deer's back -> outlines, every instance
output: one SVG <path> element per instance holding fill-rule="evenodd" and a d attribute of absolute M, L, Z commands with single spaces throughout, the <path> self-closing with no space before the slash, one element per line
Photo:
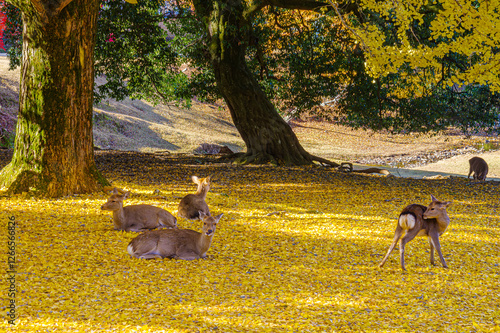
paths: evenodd
<path fill-rule="evenodd" d="M 164 209 L 154 206 L 145 204 L 141 204 L 139 205 L 133 205 L 125 206 L 123 209 L 127 217 L 128 216 L 134 217 L 145 216 L 154 216 L 158 214 L 159 212 L 163 210 Z"/>
<path fill-rule="evenodd" d="M 153 252 L 165 257 L 175 257 L 179 249 L 195 250 L 197 239 L 201 233 L 188 229 L 161 229 L 159 230 L 153 230 L 145 232 L 133 239 L 130 244 L 135 252 L 139 254 Z"/>
<path fill-rule="evenodd" d="M 414 216 L 415 217 L 419 216 L 423 216 L 423 214 L 427 208 L 426 206 L 419 204 L 410 204 L 404 208 L 400 214 L 400 216 L 406 214 L 410 214 Z"/>
<path fill-rule="evenodd" d="M 436 218 L 426 219 L 423 218 L 424 213 L 427 209 L 427 207 L 423 205 L 419 204 L 410 204 L 404 208 L 400 214 L 399 219 L 401 219 L 401 216 L 409 214 L 414 218 L 416 223 L 420 224 L 422 231 L 417 235 L 420 236 L 428 235 L 430 230 L 434 228 L 438 228 L 439 230 L 438 222 Z"/>
<path fill-rule="evenodd" d="M 123 207 L 124 212 L 125 220 L 126 225 L 142 225 L 147 228 L 154 228 L 158 226 L 158 215 L 163 209 L 154 206 L 142 204 L 140 205 L 132 205 Z"/>
<path fill-rule="evenodd" d="M 474 157 L 469 160 L 471 170 L 474 171 L 474 177 L 480 180 L 484 180 L 485 179 L 488 172 L 488 166 L 485 160 L 481 158 L 477 157 Z"/>
<path fill-rule="evenodd" d="M 207 216 L 209 213 L 209 209 L 203 197 L 193 194 L 187 194 L 181 201 L 179 205 L 178 214 L 183 217 L 190 219 L 197 218 L 199 217 L 199 211 L 203 211 Z"/>

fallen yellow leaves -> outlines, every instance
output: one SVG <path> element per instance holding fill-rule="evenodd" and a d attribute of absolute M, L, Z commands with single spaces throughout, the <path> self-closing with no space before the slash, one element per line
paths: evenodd
<path fill-rule="evenodd" d="M 149 204 L 159 206 L 175 214 L 180 197 L 192 192 L 191 175 L 212 176 L 212 187 L 206 199 L 213 214 L 224 213 L 206 260 L 186 261 L 133 259 L 126 253 L 126 246 L 137 233 L 114 231 L 110 214 L 99 209 L 109 195 L 102 193 L 58 199 L 38 199 L 25 195 L 0 198 L 0 228 L 6 231 L 8 216 L 15 216 L 17 223 L 17 250 L 16 300 L 18 317 L 14 327 L 1 317 L 0 330 L 26 332 L 46 331 L 193 332 L 213 331 L 228 332 L 494 332 L 499 331 L 500 310 L 499 269 L 500 220 L 498 183 L 488 183 L 469 186 L 467 179 L 423 180 L 399 179 L 340 174 L 325 168 L 295 168 L 243 167 L 220 164 L 177 164 L 140 155 L 140 163 L 122 163 L 118 156 L 100 165 L 106 177 L 114 180 L 114 186 L 133 191 L 126 204 Z M 402 208 L 409 203 L 429 204 L 430 194 L 455 203 L 448 209 L 451 220 L 449 228 L 441 238 L 443 253 L 450 268 L 430 267 L 427 239 L 417 238 L 407 246 L 406 260 L 408 272 L 402 273 L 395 252 L 381 270 L 377 267 L 392 239 L 397 216 Z M 199 222 L 179 219 L 179 227 L 200 230 Z M 0 261 L 6 263 L 7 257 L 2 249 Z M 6 305 L 6 297 L 2 294 L 2 306 Z"/>

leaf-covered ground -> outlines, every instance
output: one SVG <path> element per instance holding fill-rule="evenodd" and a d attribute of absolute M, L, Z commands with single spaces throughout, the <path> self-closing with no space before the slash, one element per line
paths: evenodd
<path fill-rule="evenodd" d="M 140 260 L 130 257 L 126 251 L 127 243 L 138 234 L 113 231 L 111 213 L 99 209 L 109 195 L 102 193 L 77 196 L 54 200 L 34 198 L 28 195 L 0 198 L 0 224 L 2 235 L 6 235 L 8 218 L 13 215 L 17 222 L 16 326 L 9 325 L 5 315 L 0 322 L 0 330 L 25 332 L 102 331 L 133 332 L 496 332 L 500 330 L 499 288 L 500 208 L 498 183 L 490 182 L 475 185 L 463 178 L 440 180 L 417 180 L 346 174 L 319 167 L 298 168 L 246 167 L 209 163 L 207 158 L 175 158 L 150 154 L 100 152 L 97 157 L 100 169 L 114 185 L 134 192 L 127 204 L 147 203 L 162 207 L 175 214 L 181 197 L 196 190 L 190 175 L 212 176 L 212 188 L 206 199 L 213 213 L 224 213 L 213 240 L 208 259 L 195 261 L 159 260 Z M 401 273 L 397 250 L 382 269 L 377 267 L 392 239 L 398 213 L 408 203 L 429 203 L 431 193 L 440 199 L 455 201 L 449 209 L 451 224 L 440 240 L 449 269 L 430 265 L 427 239 L 420 238 L 408 243 L 406 256 L 407 273 Z M 199 230 L 199 223 L 179 219 L 180 227 Z M 7 312 L 7 281 L 2 290 L 2 313 Z M 6 270 L 6 251 L 2 250 L 2 261 Z M 1 247 L 6 247 L 6 236 L 2 237 Z"/>

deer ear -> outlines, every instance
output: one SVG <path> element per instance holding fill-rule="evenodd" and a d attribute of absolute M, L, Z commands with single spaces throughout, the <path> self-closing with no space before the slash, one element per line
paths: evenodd
<path fill-rule="evenodd" d="M 193 175 L 191 178 L 194 183 L 199 184 L 199 182 L 200 182 L 198 177 Z"/>
<path fill-rule="evenodd" d="M 117 194 L 118 192 L 118 190 L 115 186 L 112 190 L 113 195 L 114 194 Z"/>
<path fill-rule="evenodd" d="M 431 198 L 433 202 L 438 201 L 440 200 L 436 199 L 431 193 Z"/>
<path fill-rule="evenodd" d="M 220 219 L 223 215 L 223 213 L 222 213 L 214 217 L 214 218 L 218 223 Z"/>
<path fill-rule="evenodd" d="M 200 210 L 201 211 L 198 211 L 200 219 L 202 219 L 206 217 L 207 216 L 204 212 Z"/>
<path fill-rule="evenodd" d="M 451 206 L 453 202 L 451 201 L 445 201 L 447 202 L 443 202 L 443 205 L 446 207 L 450 206 L 450 204 Z"/>
<path fill-rule="evenodd" d="M 205 181 L 208 185 L 210 182 L 210 176 L 209 176 L 205 178 Z"/>
<path fill-rule="evenodd" d="M 128 191 L 123 194 L 123 199 L 127 199 L 129 197 L 130 193 L 130 191 Z"/>

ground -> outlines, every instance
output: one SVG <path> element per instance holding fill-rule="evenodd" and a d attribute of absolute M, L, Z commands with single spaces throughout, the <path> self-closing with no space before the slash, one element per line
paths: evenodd
<path fill-rule="evenodd" d="M 101 150 L 96 152 L 96 162 L 101 173 L 115 186 L 132 192 L 125 205 L 149 204 L 168 210 L 178 218 L 179 228 L 200 230 L 200 222 L 179 218 L 176 211 L 181 198 L 197 188 L 189 177 L 212 175 L 212 184 L 206 200 L 213 215 L 223 213 L 206 260 L 187 261 L 166 259 L 140 260 L 130 256 L 125 249 L 137 233 L 113 230 L 112 213 L 99 209 L 110 195 L 103 192 L 52 199 L 37 198 L 28 193 L 12 196 L 0 195 L 0 228 L 7 235 L 8 221 L 16 220 L 15 246 L 9 245 L 17 259 L 15 280 L 17 315 L 14 327 L 6 321 L 7 292 L 0 307 L 5 315 L 0 320 L 0 332 L 170 332 L 175 333 L 224 332 L 409 332 L 498 332 L 500 328 L 499 256 L 500 224 L 498 182 L 473 183 L 461 177 L 439 180 L 427 180 L 345 174 L 325 167 L 296 167 L 246 166 L 209 163 L 214 157 L 125 152 Z M 398 215 L 408 203 L 430 203 L 430 194 L 453 203 L 449 210 L 451 223 L 440 241 L 448 269 L 429 264 L 429 246 L 425 237 L 416 238 L 406 246 L 406 273 L 400 272 L 398 250 L 394 251 L 383 268 L 378 267 L 393 237 Z M 0 259 L 7 266 L 7 251 L 4 247 Z M 0 168 L 4 160 L 0 149 Z"/>
<path fill-rule="evenodd" d="M 395 135 L 362 130 L 354 130 L 334 124 L 309 118 L 292 120 L 290 124 L 305 149 L 315 155 L 338 162 L 350 162 L 368 166 L 379 165 L 390 167 L 395 175 L 421 177 L 429 174 L 416 171 L 421 170 L 449 174 L 468 175 L 468 160 L 472 155 L 483 156 L 490 166 L 489 178 L 500 178 L 500 152 L 485 152 L 482 148 L 489 143 L 497 146 L 497 137 L 476 136 L 468 138 L 452 131 L 431 135 Z M 144 101 L 127 99 L 123 101 L 107 100 L 94 107 L 94 143 L 97 148 L 104 150 L 119 150 L 145 152 L 162 152 L 190 154 L 200 150 L 202 144 L 214 144 L 228 147 L 235 152 L 244 150 L 244 144 L 238 132 L 232 123 L 229 113 L 222 105 L 203 104 L 195 101 L 190 109 L 182 108 L 172 105 L 154 105 Z M 17 99 L 19 83 L 19 69 L 12 71 L 8 70 L 8 58 L 0 55 L 0 121 L 4 118 L 4 126 L 13 131 L 18 104 Z M 411 173 L 407 168 L 413 168 Z"/>
<path fill-rule="evenodd" d="M 331 168 L 313 166 L 307 167 L 242 166 L 216 162 L 217 156 L 191 154 L 202 143 L 226 144 L 233 149 L 242 149 L 241 140 L 223 109 L 197 104 L 188 111 L 134 101 L 110 102 L 96 108 L 96 164 L 103 175 L 115 186 L 132 192 L 125 205 L 148 204 L 166 209 L 176 216 L 180 199 L 197 188 L 189 177 L 211 175 L 212 183 L 207 199 L 212 214 L 224 213 L 205 260 L 186 261 L 165 259 L 141 260 L 131 257 L 125 249 L 137 233 L 113 230 L 112 213 L 99 209 L 110 195 L 102 192 L 47 199 L 27 193 L 12 196 L 0 191 L 0 230 L 9 235 L 0 254 L 6 272 L 1 305 L 0 331 L 13 332 L 283 332 L 500 332 L 499 263 L 500 225 L 498 180 L 476 183 L 460 177 L 429 180 L 343 173 Z M 404 166 L 413 161 L 430 161 L 458 154 L 442 161 L 465 159 L 454 163 L 467 173 L 466 159 L 473 153 L 488 157 L 473 147 L 487 139 L 479 137 L 468 140 L 453 134 L 432 137 L 395 136 L 350 130 L 330 124 L 310 120 L 291 123 L 306 148 L 313 153 L 333 160 Z M 405 253 L 407 273 L 400 272 L 398 251 L 394 251 L 383 269 L 378 266 L 392 240 L 399 213 L 409 203 L 429 204 L 431 194 L 439 199 L 454 201 L 448 211 L 452 222 L 440 239 L 443 254 L 449 269 L 429 264 L 429 244 L 423 236 L 408 243 Z M 4 84 L 6 77 L 2 77 L 0 99 L 9 96 L 14 101 L 16 83 Z M 179 227 L 200 230 L 200 222 L 178 218 Z M 0 148 L 0 169 L 8 162 L 13 150 Z M 393 174 L 399 175 L 408 169 L 392 168 Z M 15 316 L 13 326 L 6 314 Z M 436 169 L 438 163 L 425 165 Z"/>

